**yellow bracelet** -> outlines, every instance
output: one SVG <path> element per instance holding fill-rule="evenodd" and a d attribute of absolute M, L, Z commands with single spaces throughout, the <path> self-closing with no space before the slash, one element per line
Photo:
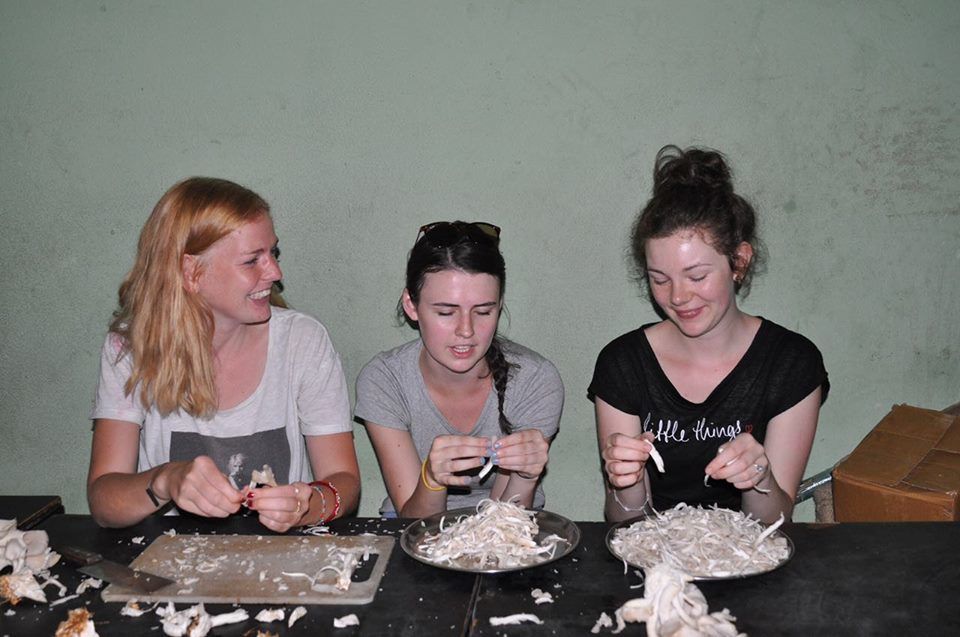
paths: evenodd
<path fill-rule="evenodd" d="M 438 487 L 434 487 L 430 485 L 427 479 L 426 472 L 426 465 L 430 458 L 425 458 L 422 464 L 421 471 L 421 478 L 424 485 L 428 490 L 435 491 L 443 491 L 446 487 L 442 485 Z"/>

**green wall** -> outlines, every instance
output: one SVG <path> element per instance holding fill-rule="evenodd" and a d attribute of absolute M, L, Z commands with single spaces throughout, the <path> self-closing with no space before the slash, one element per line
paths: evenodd
<path fill-rule="evenodd" d="M 406 254 L 422 222 L 455 218 L 488 220 L 502 226 L 509 277 L 504 333 L 555 360 L 567 386 L 567 404 L 550 463 L 547 507 L 581 520 L 601 518 L 601 486 L 591 403 L 584 397 L 596 354 L 606 341 L 655 317 L 630 280 L 625 252 L 628 224 L 649 193 L 653 156 L 666 143 L 715 146 L 731 157 L 740 189 L 756 203 L 771 261 L 744 307 L 808 335 L 823 351 L 834 387 L 821 419 L 808 474 L 829 466 L 849 452 L 894 402 L 941 408 L 960 399 L 960 36 L 960 2 L 946 1 L 492 2 L 42 1 L 0 0 L 0 428 L 0 494 L 58 493 L 70 512 L 86 512 L 84 485 L 91 433 L 87 418 L 97 373 L 98 351 L 141 225 L 160 194 L 181 177 L 198 174 L 228 177 L 261 192 L 274 206 L 289 302 L 325 322 L 345 363 L 349 384 L 369 357 L 414 335 L 392 321 Z M 361 514 L 373 515 L 385 489 L 364 431 L 356 434 L 364 480 Z"/>

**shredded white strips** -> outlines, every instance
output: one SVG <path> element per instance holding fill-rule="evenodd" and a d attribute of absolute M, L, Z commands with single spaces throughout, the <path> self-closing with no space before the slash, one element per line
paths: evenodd
<path fill-rule="evenodd" d="M 559 543 L 566 543 L 565 539 L 553 534 L 537 540 L 539 528 L 535 520 L 535 513 L 513 503 L 486 499 L 478 503 L 476 515 L 462 516 L 453 523 L 442 524 L 439 533 L 427 533 L 416 549 L 431 561 L 461 568 L 515 568 L 537 564 L 556 554 Z"/>
<path fill-rule="evenodd" d="M 528 613 L 519 613 L 501 617 L 490 617 L 489 622 L 491 626 L 518 625 L 525 623 L 531 623 L 539 625 L 544 624 L 536 615 Z"/>
<path fill-rule="evenodd" d="M 651 448 L 649 456 L 654 462 L 657 469 L 660 473 L 665 473 L 665 465 L 662 457 L 651 442 Z"/>
<path fill-rule="evenodd" d="M 323 573 L 330 570 L 338 575 L 335 584 L 336 589 L 344 591 L 349 589 L 352 576 L 358 565 L 361 558 L 365 561 L 369 558 L 369 546 L 361 549 L 351 549 L 335 547 L 329 547 L 326 560 L 333 563 L 322 567 L 313 575 L 301 572 L 281 572 L 283 576 L 304 578 L 309 581 L 313 590 L 321 591 L 325 589 L 326 585 L 317 583 Z"/>
<path fill-rule="evenodd" d="M 478 481 L 482 482 L 489 472 L 493 469 L 494 465 L 493 459 L 491 456 L 480 471 L 478 475 Z"/>
<path fill-rule="evenodd" d="M 706 637 L 746 637 L 736 629 L 735 618 L 727 609 L 709 614 L 707 601 L 703 594 L 690 580 L 689 576 L 673 569 L 665 564 L 659 564 L 647 570 L 644 597 L 627 601 L 615 614 L 617 625 L 612 633 L 620 633 L 628 622 L 646 622 L 646 635 L 661 637 L 682 637 L 696 635 Z M 602 615 L 595 628 L 601 625 Z"/>
<path fill-rule="evenodd" d="M 782 563 L 789 555 L 789 547 L 785 537 L 773 534 L 783 522 L 782 515 L 779 521 L 765 530 L 763 525 L 743 513 L 719 508 L 706 509 L 688 506 L 682 503 L 674 508 L 654 515 L 617 530 L 611 541 L 611 546 L 618 557 L 631 564 L 647 568 L 662 563 L 695 577 L 725 577 L 745 575 L 767 571 Z"/>

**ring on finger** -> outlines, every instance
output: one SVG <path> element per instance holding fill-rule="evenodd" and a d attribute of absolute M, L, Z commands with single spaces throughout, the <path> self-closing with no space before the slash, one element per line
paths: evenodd
<path fill-rule="evenodd" d="M 298 516 L 301 512 L 302 508 L 302 503 L 298 498 L 297 501 L 297 506 L 295 512 Z"/>
<path fill-rule="evenodd" d="M 765 472 L 766 471 L 766 467 L 760 464 L 754 464 L 753 466 L 757 474 L 761 474 Z"/>

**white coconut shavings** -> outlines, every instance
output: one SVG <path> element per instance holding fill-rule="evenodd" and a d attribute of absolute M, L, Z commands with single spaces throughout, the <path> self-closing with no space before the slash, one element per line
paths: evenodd
<path fill-rule="evenodd" d="M 338 618 L 334 618 L 333 622 L 334 628 L 343 628 L 353 626 L 359 626 L 360 624 L 359 619 L 356 614 L 351 613 L 351 614 L 346 615 Z"/>
<path fill-rule="evenodd" d="M 611 546 L 617 555 L 627 563 L 647 567 L 664 563 L 695 577 L 724 577 L 745 575 L 768 571 L 781 563 L 790 555 L 786 537 L 773 535 L 783 522 L 783 517 L 776 523 L 767 528 L 741 512 L 718 508 L 702 509 L 681 503 L 672 509 L 650 516 L 632 524 L 618 529 L 611 541 Z"/>
<path fill-rule="evenodd" d="M 288 627 L 292 627 L 299 619 L 306 615 L 307 611 L 304 606 L 297 606 L 290 614 L 288 621 Z"/>
<path fill-rule="evenodd" d="M 539 617 L 533 614 L 527 613 L 517 613 L 512 615 L 497 617 L 490 617 L 489 622 L 491 626 L 518 625 L 525 623 L 531 623 L 539 625 L 543 624 Z"/>
<path fill-rule="evenodd" d="M 260 622 L 267 623 L 275 621 L 283 621 L 285 618 L 285 612 L 283 608 L 277 608 L 275 609 L 262 609 L 255 617 L 255 619 Z"/>
<path fill-rule="evenodd" d="M 441 519 L 439 532 L 426 534 L 416 549 L 429 560 L 462 568 L 513 568 L 533 565 L 555 555 L 560 543 L 566 543 L 565 539 L 553 534 L 536 541 L 539 529 L 535 519 L 535 513 L 510 502 L 485 499 L 477 503 L 477 514 L 460 516 L 454 523 L 444 526 L 445 519 Z"/>
<path fill-rule="evenodd" d="M 647 637 L 747 637 L 736 630 L 735 619 L 726 608 L 719 612 L 709 613 L 707 603 L 703 594 L 690 580 L 690 576 L 675 569 L 666 564 L 659 564 L 646 570 L 646 583 L 643 598 L 630 599 L 614 613 L 618 624 L 612 633 L 620 633 L 628 622 L 645 622 Z"/>

